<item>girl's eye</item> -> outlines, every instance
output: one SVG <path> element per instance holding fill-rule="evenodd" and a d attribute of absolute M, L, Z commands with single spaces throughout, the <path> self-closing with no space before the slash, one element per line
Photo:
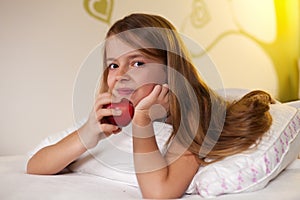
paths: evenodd
<path fill-rule="evenodd" d="M 138 62 L 134 62 L 133 65 L 135 67 L 139 67 L 145 64 L 144 62 L 136 61 Z"/>
<path fill-rule="evenodd" d="M 111 69 L 115 69 L 119 67 L 117 64 L 112 63 L 108 65 L 108 68 Z"/>

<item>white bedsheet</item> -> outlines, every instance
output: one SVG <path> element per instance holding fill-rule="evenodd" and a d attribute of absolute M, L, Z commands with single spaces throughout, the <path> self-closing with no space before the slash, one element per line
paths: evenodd
<path fill-rule="evenodd" d="M 0 200 L 27 200 L 42 199 L 47 200 L 51 199 L 60 200 L 65 200 L 70 199 L 74 200 L 115 199 L 141 199 L 141 195 L 138 188 L 114 181 L 92 175 L 75 173 L 70 173 L 58 175 L 45 176 L 35 175 L 29 175 L 25 173 L 25 169 L 27 158 L 26 156 L 2 156 L 0 159 Z M 258 200 L 273 199 L 300 200 L 300 159 L 297 159 L 284 171 L 264 189 L 252 193 L 248 193 L 225 195 L 215 198 L 219 200 L 238 200 L 253 199 Z M 187 195 L 182 198 L 195 199 L 204 199 L 197 195 Z"/>
<path fill-rule="evenodd" d="M 99 177 L 91 175 L 75 173 L 70 173 L 59 175 L 53 175 L 49 176 L 45 175 L 33 175 L 25 174 L 26 156 L 10 156 L 6 157 L 0 157 L 0 200 L 23 200 L 46 199 L 65 200 L 70 199 L 75 200 L 80 199 L 84 200 L 101 199 L 123 199 L 123 197 L 132 198 L 141 198 L 138 188 L 130 186 Z"/>

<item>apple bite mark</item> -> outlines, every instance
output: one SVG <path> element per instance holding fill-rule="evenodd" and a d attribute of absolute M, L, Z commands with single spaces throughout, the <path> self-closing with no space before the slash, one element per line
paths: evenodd
<path fill-rule="evenodd" d="M 103 106 L 105 107 L 103 108 L 112 109 L 118 109 L 122 111 L 122 114 L 119 116 L 107 116 L 101 119 L 101 123 L 106 123 L 118 126 L 119 127 L 124 127 L 128 125 L 131 121 L 133 117 L 134 113 L 134 107 L 132 103 L 132 102 L 127 99 L 123 98 L 120 102 L 116 103 L 111 103 Z"/>

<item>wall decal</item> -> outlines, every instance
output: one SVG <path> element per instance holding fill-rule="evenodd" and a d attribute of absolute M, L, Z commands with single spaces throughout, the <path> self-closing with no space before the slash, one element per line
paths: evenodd
<path fill-rule="evenodd" d="M 84 0 L 84 7 L 87 12 L 93 17 L 105 23 L 110 24 L 111 17 L 113 8 L 114 1 L 112 0 Z"/>
<path fill-rule="evenodd" d="M 298 45 L 299 39 L 297 40 L 298 31 L 300 26 L 299 19 L 299 9 L 300 1 L 269 0 L 267 4 L 260 3 L 260 6 L 273 10 L 274 15 L 272 20 L 275 20 L 274 32 L 274 36 L 268 36 L 273 40 L 266 41 L 251 32 L 248 32 L 238 19 L 233 8 L 233 3 L 238 1 L 230 0 L 219 1 L 219 7 L 212 7 L 213 3 L 203 0 L 193 0 L 192 5 L 191 12 L 185 19 L 180 29 L 183 33 L 191 34 L 192 37 L 201 42 L 205 50 L 198 52 L 190 52 L 194 58 L 198 58 L 209 52 L 230 36 L 244 37 L 256 45 L 257 51 L 260 49 L 265 53 L 265 57 L 271 61 L 278 77 L 278 98 L 283 102 L 298 99 L 298 83 L 297 60 L 300 50 Z M 258 1 L 254 2 L 250 1 L 245 1 L 243 2 L 246 6 L 248 2 L 257 5 Z M 254 13 L 253 12 L 253 18 L 261 16 Z M 260 13 L 264 18 L 264 13 Z M 272 28 L 271 23 L 268 28 Z"/>
<path fill-rule="evenodd" d="M 208 12 L 204 1 L 202 0 L 194 0 L 192 5 L 193 9 L 190 18 L 192 23 L 195 28 L 200 28 L 209 22 L 210 18 L 209 12 Z"/>

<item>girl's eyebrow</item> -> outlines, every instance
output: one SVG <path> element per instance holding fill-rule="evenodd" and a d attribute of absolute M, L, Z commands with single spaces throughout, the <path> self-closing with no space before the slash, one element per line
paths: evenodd
<path fill-rule="evenodd" d="M 142 54 L 133 54 L 135 55 L 131 55 L 130 54 L 129 59 L 141 58 L 145 58 L 146 57 Z"/>
<path fill-rule="evenodd" d="M 129 59 L 142 58 L 140 57 L 145 58 L 145 57 L 143 54 L 139 53 L 135 53 L 133 54 L 128 56 Z M 106 58 L 106 61 L 115 61 L 119 58 L 108 57 L 110 58 Z"/>
<path fill-rule="evenodd" d="M 106 58 L 106 61 L 115 61 L 117 59 L 113 58 Z"/>

